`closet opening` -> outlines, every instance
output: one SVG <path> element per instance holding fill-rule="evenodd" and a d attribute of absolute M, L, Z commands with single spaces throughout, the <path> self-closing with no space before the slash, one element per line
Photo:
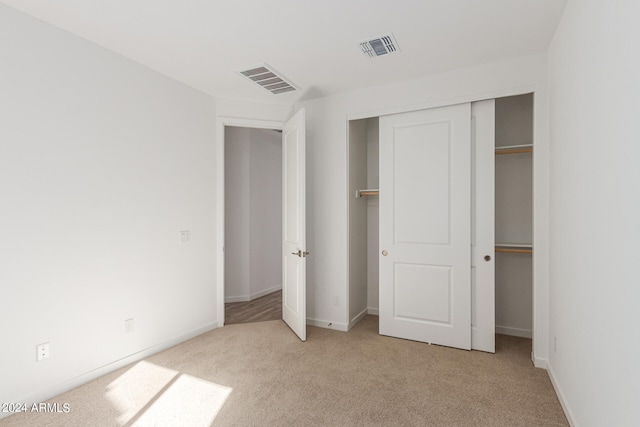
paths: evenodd
<path fill-rule="evenodd" d="M 379 223 L 379 167 L 379 118 L 372 118 L 349 121 L 348 153 L 349 175 L 349 263 L 349 290 L 348 294 L 349 328 L 357 323 L 367 314 L 379 315 L 379 277 L 378 273 Z"/>
<path fill-rule="evenodd" d="M 532 93 L 495 99 L 495 276 L 495 329 L 498 334 L 532 339 L 533 334 L 533 231 L 533 106 L 534 97 Z"/>
<path fill-rule="evenodd" d="M 225 324 L 244 323 L 282 319 L 282 132 L 277 130 L 229 126 L 224 127 L 225 210 L 224 215 L 225 248 L 224 279 Z"/>
<path fill-rule="evenodd" d="M 479 259 L 479 263 L 492 262 L 494 269 L 480 287 L 472 276 L 471 297 L 471 309 L 472 348 L 491 352 L 517 349 L 531 353 L 533 332 L 533 118 L 534 93 L 471 103 L 472 139 L 471 157 L 472 181 L 475 180 L 475 160 L 485 162 L 484 169 L 490 168 L 490 192 L 477 190 L 475 181 L 471 186 L 471 204 L 476 203 L 476 197 L 487 197 L 495 211 L 485 221 L 491 221 L 491 244 Z M 382 254 L 379 246 L 380 200 L 385 195 L 378 192 L 380 187 L 380 144 L 386 144 L 381 140 L 380 117 L 373 117 L 348 121 L 348 279 L 348 316 L 350 328 L 368 314 L 380 315 L 380 298 L 379 261 Z M 499 334 L 496 347 L 493 343 L 479 345 L 474 343 L 473 333 L 479 329 L 480 311 L 484 313 L 481 327 L 488 332 L 490 339 Z M 484 138 L 482 144 L 488 155 L 476 160 L 476 139 Z M 477 265 L 473 261 L 469 267 L 473 276 Z M 479 302 L 482 298 L 475 292 L 486 292 L 484 301 Z M 490 134 L 475 134 L 481 128 Z M 482 223 L 476 223 L 475 228 L 483 228 Z M 482 127 L 478 120 L 484 120 Z M 489 322 L 485 321 L 488 312 Z"/>

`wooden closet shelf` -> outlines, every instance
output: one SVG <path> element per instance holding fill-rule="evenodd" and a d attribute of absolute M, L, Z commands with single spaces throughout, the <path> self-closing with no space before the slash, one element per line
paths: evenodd
<path fill-rule="evenodd" d="M 533 249 L 528 248 L 528 249 L 509 247 L 504 247 L 496 246 L 495 248 L 495 252 L 498 253 L 505 253 L 526 254 L 531 254 L 533 253 Z"/>
<path fill-rule="evenodd" d="M 356 193 L 356 198 L 359 198 L 367 196 L 379 196 L 379 190 L 377 189 L 364 189 L 362 190 L 357 190 Z"/>
<path fill-rule="evenodd" d="M 529 144 L 524 145 L 518 145 L 498 147 L 495 148 L 495 154 L 498 155 L 508 154 L 529 153 L 533 153 L 533 146 Z"/>

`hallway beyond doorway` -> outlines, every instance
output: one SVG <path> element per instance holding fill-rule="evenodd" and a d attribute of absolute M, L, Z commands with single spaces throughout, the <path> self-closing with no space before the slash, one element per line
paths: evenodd
<path fill-rule="evenodd" d="M 225 303 L 225 325 L 244 323 L 258 322 L 282 319 L 282 291 L 280 290 L 251 301 L 241 302 Z"/>

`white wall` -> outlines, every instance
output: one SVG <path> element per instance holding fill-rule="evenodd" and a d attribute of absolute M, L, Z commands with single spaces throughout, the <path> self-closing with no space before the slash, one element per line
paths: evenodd
<path fill-rule="evenodd" d="M 225 150 L 225 245 L 225 278 L 224 282 L 225 292 L 224 298 L 225 302 L 248 301 L 250 293 L 250 243 L 250 169 L 251 159 L 250 154 L 251 142 L 248 128 L 226 127 L 224 136 Z"/>
<path fill-rule="evenodd" d="M 637 266 L 640 256 L 640 171 L 638 164 L 640 149 L 637 124 L 640 107 L 640 58 L 638 54 L 640 3 L 635 0 L 606 1 L 602 0 L 569 1 L 550 49 L 551 129 L 551 212 L 550 335 L 557 338 L 556 350 L 550 353 L 550 369 L 566 409 L 576 426 L 629 426 L 638 424 L 638 405 L 640 393 L 640 366 L 637 361 L 640 350 L 640 291 Z"/>
<path fill-rule="evenodd" d="M 250 299 L 256 298 L 282 288 L 282 134 L 273 130 L 265 129 L 251 129 L 251 194 L 250 219 L 251 241 L 250 255 L 251 259 L 251 286 Z"/>
<path fill-rule="evenodd" d="M 0 267 L 2 348 L 0 352 L 0 402 L 26 402 L 42 400 L 129 360 L 216 326 L 215 259 L 215 103 L 214 99 L 106 50 L 0 4 L 0 163 L 2 206 L 0 213 Z M 50 359 L 35 362 L 35 344 L 50 342 Z M 191 243 L 180 244 L 179 230 L 191 230 Z M 134 318 L 134 333 L 124 334 L 124 319 Z"/>
<path fill-rule="evenodd" d="M 536 162 L 534 166 L 536 197 L 534 202 L 535 218 L 534 244 L 537 249 L 534 255 L 534 298 L 536 307 L 534 311 L 534 355 L 537 366 L 545 366 L 548 346 L 547 238 L 548 150 L 547 70 L 546 55 L 537 55 L 458 70 L 417 80 L 401 82 L 304 102 L 298 105 L 307 108 L 307 178 L 308 246 L 312 256 L 308 258 L 307 283 L 307 313 L 309 323 L 346 330 L 348 320 L 346 307 L 331 304 L 336 297 L 341 301 L 346 301 L 348 275 L 347 252 L 348 248 L 347 227 L 348 180 L 347 175 L 347 124 L 349 119 L 358 119 L 405 111 L 531 92 L 536 92 L 535 125 Z"/>
<path fill-rule="evenodd" d="M 282 284 L 282 134 L 272 130 L 237 127 L 225 127 L 225 302 L 249 301 L 280 289 Z"/>
<path fill-rule="evenodd" d="M 532 256 L 527 254 L 495 253 L 495 332 L 501 334 L 531 338 L 532 334 Z"/>

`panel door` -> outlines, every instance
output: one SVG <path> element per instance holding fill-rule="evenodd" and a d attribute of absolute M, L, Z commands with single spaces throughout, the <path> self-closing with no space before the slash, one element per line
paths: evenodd
<path fill-rule="evenodd" d="M 470 181 L 470 103 L 380 117 L 380 334 L 466 349 L 471 349 L 470 252 Z"/>
<path fill-rule="evenodd" d="M 283 129 L 283 264 L 283 299 L 282 303 L 283 319 L 286 323 L 302 341 L 306 340 L 306 224 L 305 163 L 305 110 L 301 109 L 286 123 Z"/>

